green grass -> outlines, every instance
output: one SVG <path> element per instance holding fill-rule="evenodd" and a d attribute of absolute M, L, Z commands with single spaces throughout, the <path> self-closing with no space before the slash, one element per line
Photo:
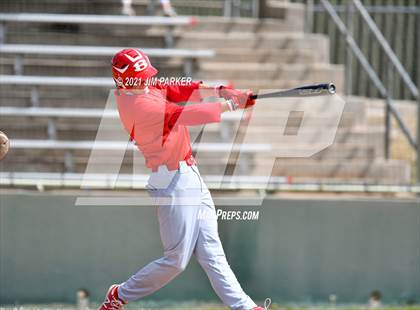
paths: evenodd
<path fill-rule="evenodd" d="M 158 303 L 160 304 L 152 303 L 136 303 L 126 306 L 126 310 L 153 310 L 157 309 L 162 310 L 223 310 L 230 310 L 228 308 L 223 306 L 219 304 L 203 303 L 195 303 L 191 302 L 189 303 L 181 303 L 173 304 L 168 303 L 166 304 Z M 325 305 L 314 306 L 284 305 L 279 305 L 275 303 L 270 306 L 270 310 L 340 310 L 369 310 L 369 308 L 363 305 L 357 306 L 342 306 L 332 307 Z M 413 306 L 385 306 L 377 309 L 380 310 L 420 310 L 420 305 Z"/>
<path fill-rule="evenodd" d="M 184 303 L 162 302 L 164 303 L 144 302 L 142 303 L 134 303 L 130 304 L 125 307 L 126 310 L 205 310 L 229 310 L 228 308 L 219 304 L 192 302 Z M 270 309 L 275 310 L 354 310 L 369 310 L 366 306 L 340 306 L 334 307 L 326 306 L 310 306 L 288 305 L 283 305 L 273 304 Z M 0 306 L 0 310 L 70 310 L 75 309 L 73 305 L 65 304 L 44 304 L 40 305 L 35 305 Z M 385 306 L 377 309 L 380 310 L 420 310 L 420 305 L 413 306 Z M 98 305 L 94 304 L 89 308 L 93 310 L 97 309 Z"/>

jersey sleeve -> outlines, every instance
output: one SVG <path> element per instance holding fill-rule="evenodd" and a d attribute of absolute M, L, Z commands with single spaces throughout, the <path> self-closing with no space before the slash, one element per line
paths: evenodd
<path fill-rule="evenodd" d="M 172 85 L 166 86 L 167 96 L 168 100 L 175 103 L 180 102 L 198 102 L 202 99 L 199 90 L 198 92 L 199 87 L 202 83 L 202 81 L 195 81 L 197 82 L 193 82 L 188 85 Z"/>
<path fill-rule="evenodd" d="M 220 122 L 221 116 L 222 111 L 220 102 L 205 103 L 189 105 L 190 106 L 181 106 L 168 102 L 165 113 L 165 121 L 167 124 L 169 129 L 171 129 L 177 125 L 192 126 L 197 125 L 201 125 L 205 124 L 210 123 Z"/>

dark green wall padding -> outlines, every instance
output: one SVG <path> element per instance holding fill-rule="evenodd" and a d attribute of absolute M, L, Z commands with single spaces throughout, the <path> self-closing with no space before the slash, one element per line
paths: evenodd
<path fill-rule="evenodd" d="M 259 221 L 250 222 L 236 221 L 219 221 L 219 229 L 229 261 L 248 294 L 259 301 L 269 296 L 276 302 L 326 302 L 330 294 L 337 294 L 339 302 L 366 302 L 369 292 L 377 288 L 383 293 L 385 302 L 396 302 L 403 303 L 410 299 L 420 301 L 420 206 L 418 201 L 384 200 L 305 200 L 267 199 L 261 207 L 247 208 L 261 211 Z M 154 207 L 110 207 L 74 206 L 75 197 L 55 195 L 4 195 L 0 196 L 0 304 L 20 303 L 73 302 L 76 289 L 80 287 L 89 288 L 94 300 L 100 300 L 110 284 L 123 281 L 141 266 L 161 255 L 161 246 Z M 205 275 L 193 258 L 186 271 L 166 287 L 148 298 L 155 300 L 217 300 Z M 241 207 L 221 207 L 225 209 L 237 210 Z"/>

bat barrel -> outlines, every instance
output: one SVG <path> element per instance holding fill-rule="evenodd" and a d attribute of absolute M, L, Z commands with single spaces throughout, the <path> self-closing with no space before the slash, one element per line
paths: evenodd
<path fill-rule="evenodd" d="M 324 83 L 322 84 L 315 84 L 303 86 L 287 90 L 280 91 L 269 93 L 254 95 L 251 96 L 251 99 L 276 98 L 277 97 L 310 97 L 317 96 L 332 95 L 336 93 L 336 86 L 332 83 Z"/>

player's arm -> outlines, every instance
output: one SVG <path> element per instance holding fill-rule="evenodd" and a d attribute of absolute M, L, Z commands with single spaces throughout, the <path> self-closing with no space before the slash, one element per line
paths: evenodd
<path fill-rule="evenodd" d="M 190 126 L 201 125 L 211 123 L 216 123 L 221 121 L 221 115 L 223 112 L 230 111 L 231 109 L 228 102 L 211 102 L 207 103 L 202 103 L 194 104 L 186 106 L 182 106 L 172 103 L 168 103 L 166 107 L 165 116 L 165 122 L 167 122 L 170 129 L 178 125 Z"/>
<path fill-rule="evenodd" d="M 223 98 L 229 101 L 224 107 L 232 111 L 238 108 L 247 108 L 255 104 L 255 100 L 251 99 L 252 93 L 250 90 L 245 91 L 241 91 L 225 86 L 209 86 L 202 83 L 202 81 L 198 81 L 185 85 L 166 86 L 165 88 L 169 101 L 177 103 L 182 102 L 200 102 L 203 98 L 212 97 Z"/>
<path fill-rule="evenodd" d="M 184 85 L 163 85 L 157 86 L 166 91 L 166 95 L 169 101 L 177 103 L 184 102 L 189 102 L 194 103 L 199 102 L 208 97 L 220 97 L 218 89 L 220 87 L 215 87 L 204 85 L 202 81 L 194 81 Z"/>
<path fill-rule="evenodd" d="M 159 86 L 166 91 L 166 95 L 168 100 L 175 103 L 186 102 L 199 102 L 202 100 L 201 93 L 199 90 L 202 83 L 202 81 L 196 81 L 183 85 L 171 85 Z"/>

